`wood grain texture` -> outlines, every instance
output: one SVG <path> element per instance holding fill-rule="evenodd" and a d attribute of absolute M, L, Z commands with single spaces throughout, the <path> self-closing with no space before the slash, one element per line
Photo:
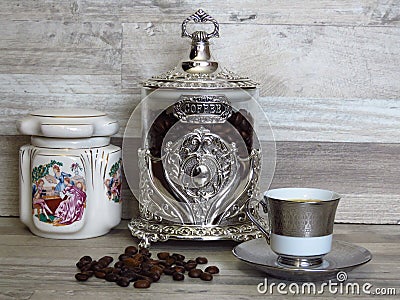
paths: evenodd
<path fill-rule="evenodd" d="M 212 52 L 219 63 L 238 73 L 247 75 L 261 83 L 261 96 L 309 97 L 316 98 L 338 98 L 399 99 L 400 88 L 397 82 L 400 75 L 400 67 L 398 58 L 400 51 L 396 41 L 400 41 L 400 27 L 353 27 L 331 26 L 300 26 L 280 25 L 226 24 L 221 27 L 221 38 L 213 40 Z M 162 73 L 177 65 L 180 59 L 188 58 L 189 40 L 180 38 L 180 28 L 176 24 L 154 23 L 150 31 L 146 28 L 146 24 L 124 23 L 123 28 L 124 46 L 122 56 L 122 89 L 127 90 L 138 87 L 138 79 L 148 78 L 156 73 Z"/>
<path fill-rule="evenodd" d="M 154 253 L 162 251 L 183 253 L 187 258 L 194 258 L 200 255 L 208 258 L 210 264 L 217 265 L 221 271 L 212 282 L 205 282 L 187 277 L 184 282 L 175 282 L 168 276 L 162 276 L 160 281 L 154 284 L 147 290 L 119 287 L 114 284 L 94 278 L 85 283 L 78 283 L 73 277 L 76 271 L 75 263 L 82 255 L 91 255 L 95 260 L 107 254 L 115 258 L 128 246 L 136 243 L 126 228 L 127 224 L 123 222 L 106 236 L 84 240 L 57 240 L 45 239 L 34 236 L 15 218 L 4 218 L 0 219 L 0 235 L 2 242 L 0 246 L 0 299 L 36 299 L 51 298 L 98 299 L 176 299 L 182 297 L 186 299 L 248 299 L 283 298 L 278 293 L 263 295 L 257 293 L 257 285 L 264 281 L 265 275 L 240 261 L 231 254 L 231 250 L 237 244 L 232 242 L 195 242 L 173 241 L 154 244 L 150 250 Z M 400 260 L 398 249 L 400 241 L 397 226 L 389 225 L 347 225 L 336 224 L 334 230 L 334 239 L 347 241 L 366 248 L 373 254 L 373 260 L 368 263 L 349 272 L 347 282 L 362 284 L 368 282 L 375 287 L 395 287 L 399 293 L 400 277 L 400 267 L 393 262 Z M 322 298 L 335 299 L 341 295 L 334 295 L 325 290 Z M 269 284 L 282 282 L 291 283 L 269 277 Z M 371 299 L 369 295 L 353 295 L 357 299 Z M 309 299 L 310 295 L 296 295 L 296 299 Z M 346 295 L 347 299 L 352 295 Z"/>
<path fill-rule="evenodd" d="M 377 143 L 398 143 L 400 139 L 400 105 L 398 99 L 326 99 L 304 98 L 274 97 L 262 97 L 258 100 L 270 122 L 276 141 L 317 141 L 340 142 Z M 117 136 L 122 137 L 129 117 L 140 100 L 139 90 L 134 94 L 120 93 L 119 76 L 115 75 L 110 76 L 76 75 L 22 75 L 18 74 L 6 75 L 0 75 L 0 82 L 4 83 L 0 88 L 0 135 L 17 135 L 16 121 L 22 118 L 31 111 L 45 107 L 49 108 L 62 107 L 70 109 L 77 107 L 97 108 L 106 112 L 112 117 L 119 121 L 121 128 Z M 139 124 L 141 120 L 134 120 Z"/>
<path fill-rule="evenodd" d="M 216 18 L 221 23 L 287 24 L 331 25 L 356 25 L 360 26 L 369 25 L 391 26 L 399 23 L 399 8 L 397 1 L 362 0 L 364 1 L 322 1 L 312 0 L 302 3 L 293 3 L 281 0 L 269 1 L 258 0 L 254 1 L 245 1 L 235 0 L 225 1 L 163 0 L 146 0 L 140 1 L 122 0 L 118 1 L 112 0 L 101 1 L 91 0 L 42 0 L 38 1 L 21 0 L 17 1 L 1 1 L 0 6 L 0 18 L 6 20 L 72 20 L 76 21 L 87 20 L 92 21 L 117 20 L 125 22 L 179 22 L 199 8 L 202 8 Z"/>
<path fill-rule="evenodd" d="M 399 160 L 400 144 L 374 144 L 303 142 L 278 142 L 277 147 L 277 163 L 271 188 L 295 186 L 306 187 L 315 187 L 333 190 L 343 195 L 336 217 L 336 222 L 391 224 L 400 224 L 400 193 L 398 189 L 398 178 L 400 178 L 400 168 L 395 162 Z M 29 137 L 0 136 L 0 164 L 4 170 L 8 170 L 7 176 L 0 177 L 0 192 L 1 196 L 0 207 L 0 216 L 18 216 L 18 150 L 20 146 L 29 142 Z M 130 218 L 138 213 L 137 203 L 124 180 L 123 189 L 124 204 L 123 209 L 123 218 Z M 112 143 L 118 145 L 122 143 L 121 138 L 113 138 Z"/>

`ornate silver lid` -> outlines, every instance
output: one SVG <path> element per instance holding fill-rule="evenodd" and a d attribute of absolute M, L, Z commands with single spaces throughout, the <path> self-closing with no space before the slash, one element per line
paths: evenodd
<path fill-rule="evenodd" d="M 189 60 L 182 61 L 180 65 L 171 70 L 159 75 L 154 76 L 142 83 L 144 87 L 153 88 L 199 89 L 233 89 L 237 88 L 246 89 L 256 89 L 257 83 L 247 77 L 241 76 L 219 66 L 218 62 L 212 60 L 209 45 L 209 39 L 215 37 L 219 37 L 219 25 L 217 21 L 201 9 L 184 20 L 182 24 L 182 37 L 187 37 L 192 39 Z M 215 26 L 213 32 L 209 33 L 205 31 L 196 31 L 192 33 L 188 33 L 186 29 L 187 23 L 191 21 L 198 23 L 211 23 Z"/>

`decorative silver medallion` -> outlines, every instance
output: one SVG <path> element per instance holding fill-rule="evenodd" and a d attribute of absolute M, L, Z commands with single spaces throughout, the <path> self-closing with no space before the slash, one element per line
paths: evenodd
<path fill-rule="evenodd" d="M 205 221 L 208 208 L 215 197 L 222 196 L 225 190 L 230 187 L 236 174 L 237 168 L 237 159 L 235 155 L 236 149 L 235 143 L 228 144 L 217 135 L 210 132 L 210 130 L 201 127 L 187 134 L 175 142 L 170 141 L 166 143 L 164 150 L 165 154 L 163 161 L 165 176 L 177 197 L 183 201 L 189 203 L 192 208 L 197 222 L 201 222 Z"/>

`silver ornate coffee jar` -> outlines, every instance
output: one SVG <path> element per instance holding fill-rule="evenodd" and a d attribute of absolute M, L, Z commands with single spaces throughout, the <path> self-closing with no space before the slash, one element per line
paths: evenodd
<path fill-rule="evenodd" d="M 262 189 L 267 189 L 271 181 L 275 165 L 275 145 L 269 123 L 263 111 L 256 100 L 258 96 L 257 84 L 248 78 L 238 75 L 223 68 L 212 57 L 210 51 L 210 39 L 219 37 L 219 23 L 201 9 L 182 22 L 182 36 L 192 39 L 189 58 L 184 60 L 174 69 L 145 81 L 142 90 L 142 100 L 130 118 L 124 135 L 123 150 L 124 167 L 128 183 L 139 202 L 139 216 L 132 219 L 129 225 L 132 235 L 141 239 L 140 245 L 147 247 L 152 242 L 174 239 L 209 240 L 231 239 L 237 241 L 242 241 L 261 236 L 256 227 L 247 219 L 243 206 L 249 197 L 259 197 L 260 183 Z M 186 27 L 189 22 L 200 23 L 212 23 L 215 29 L 210 33 L 203 31 L 188 32 Z"/>

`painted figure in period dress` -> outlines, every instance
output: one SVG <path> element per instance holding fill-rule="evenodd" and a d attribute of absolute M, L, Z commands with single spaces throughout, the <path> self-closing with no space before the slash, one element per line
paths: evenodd
<path fill-rule="evenodd" d="M 61 193 L 65 195 L 63 201 L 59 205 L 57 209 L 54 214 L 57 219 L 55 221 L 56 225 L 69 225 L 73 223 L 82 219 L 85 207 L 86 207 L 86 194 L 83 190 L 83 186 L 81 182 L 79 182 L 75 185 L 71 185 L 68 181 L 69 178 L 65 178 L 67 185 Z"/>
<path fill-rule="evenodd" d="M 50 163 L 36 166 L 32 174 L 33 183 L 32 198 L 33 213 L 40 221 L 54 225 L 59 226 L 69 225 L 82 219 L 86 205 L 85 179 L 82 167 L 76 162 L 72 163 L 70 169 L 74 172 L 74 176 L 61 170 L 65 163 L 52 160 Z M 53 175 L 49 175 L 50 170 L 53 170 Z"/>

